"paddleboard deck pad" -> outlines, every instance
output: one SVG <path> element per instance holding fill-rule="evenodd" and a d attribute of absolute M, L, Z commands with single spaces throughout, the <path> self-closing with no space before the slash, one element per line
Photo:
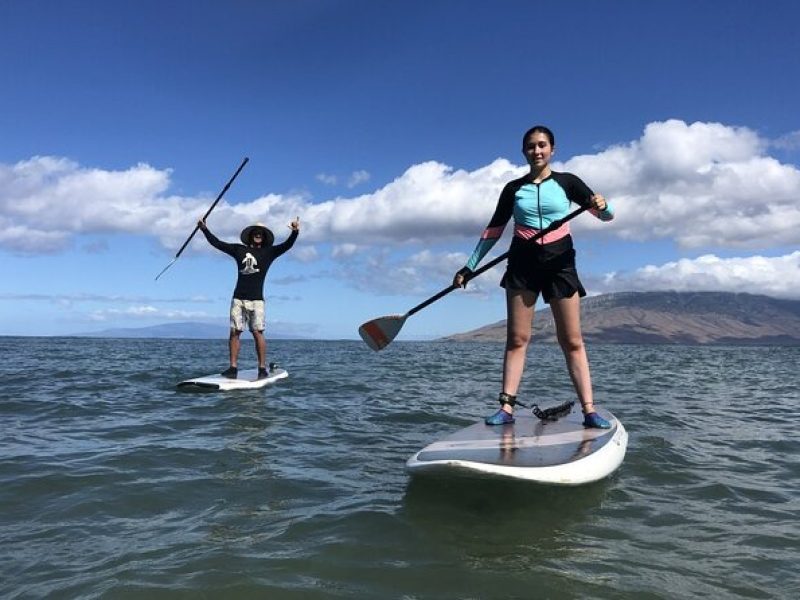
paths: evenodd
<path fill-rule="evenodd" d="M 607 477 L 621 465 L 626 452 L 628 436 L 621 422 L 607 410 L 597 409 L 598 413 L 613 424 L 610 429 L 591 429 L 582 427 L 583 416 L 579 408 L 573 407 L 570 413 L 556 420 L 545 421 L 519 410 L 515 414 L 516 419 L 513 424 L 494 426 L 485 425 L 482 421 L 458 431 L 423 448 L 407 461 L 406 468 L 411 475 L 463 475 L 520 479 L 547 484 L 571 486 L 589 483 Z"/>
<path fill-rule="evenodd" d="M 288 377 L 288 372 L 284 369 L 280 368 L 276 368 L 268 372 L 268 377 L 261 379 L 257 378 L 258 373 L 256 369 L 244 370 L 239 371 L 237 379 L 232 379 L 225 377 L 220 374 L 215 374 L 182 381 L 177 384 L 178 388 L 184 390 L 217 390 L 221 391 L 244 390 L 259 389 Z"/>

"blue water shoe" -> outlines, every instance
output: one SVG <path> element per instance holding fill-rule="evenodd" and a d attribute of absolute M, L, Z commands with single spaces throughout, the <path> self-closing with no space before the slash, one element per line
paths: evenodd
<path fill-rule="evenodd" d="M 611 423 L 605 419 L 600 416 L 597 412 L 592 412 L 584 416 L 583 426 L 588 428 L 611 429 Z"/>
<path fill-rule="evenodd" d="M 504 425 L 514 423 L 515 420 L 512 414 L 510 414 L 501 408 L 494 414 L 490 416 L 485 419 L 485 424 L 494 426 L 497 425 Z"/>
<path fill-rule="evenodd" d="M 230 367 L 221 373 L 222 376 L 228 378 L 232 379 L 236 379 L 238 375 L 238 371 L 237 367 L 230 366 Z"/>

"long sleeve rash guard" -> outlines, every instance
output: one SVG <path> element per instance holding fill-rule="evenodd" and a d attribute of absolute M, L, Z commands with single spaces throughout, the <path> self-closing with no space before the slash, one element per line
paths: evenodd
<path fill-rule="evenodd" d="M 237 243 L 229 243 L 220 240 L 207 229 L 203 229 L 203 233 L 211 245 L 234 258 L 237 264 L 238 272 L 237 284 L 232 297 L 243 300 L 263 300 L 263 285 L 268 270 L 273 261 L 292 247 L 298 235 L 297 231 L 293 231 L 283 243 L 264 247 L 252 247 Z"/>
<path fill-rule="evenodd" d="M 506 184 L 500 196 L 495 212 L 472 254 L 466 264 L 466 268 L 474 270 L 483 258 L 499 239 L 512 216 L 514 220 L 514 236 L 523 239 L 529 239 L 558 219 L 565 217 L 569 212 L 571 202 L 587 207 L 594 192 L 580 179 L 571 173 L 552 172 L 549 176 L 540 183 L 533 183 L 530 174 Z M 561 239 L 570 234 L 569 223 L 565 223 L 553 231 L 540 238 L 537 243 L 547 244 Z M 608 221 L 614 218 L 613 208 L 608 203 L 604 211 L 588 210 L 602 221 Z"/>

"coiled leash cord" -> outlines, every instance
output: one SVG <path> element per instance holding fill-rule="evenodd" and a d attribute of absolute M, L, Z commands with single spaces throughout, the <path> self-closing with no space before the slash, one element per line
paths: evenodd
<path fill-rule="evenodd" d="M 530 407 L 534 415 L 541 420 L 549 421 L 553 421 L 569 413 L 576 402 L 573 400 L 567 401 L 559 405 L 542 409 L 535 403 Z M 518 401 L 516 396 L 504 392 L 499 395 L 498 401 L 502 404 L 508 404 L 513 407 L 518 404 L 526 409 L 528 406 L 520 401 Z"/>

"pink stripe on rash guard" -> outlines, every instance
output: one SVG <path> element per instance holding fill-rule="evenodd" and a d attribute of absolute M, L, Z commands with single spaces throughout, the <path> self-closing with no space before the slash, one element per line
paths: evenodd
<path fill-rule="evenodd" d="M 562 226 L 538 239 L 536 242 L 544 244 L 554 242 L 570 234 L 569 223 L 564 223 Z M 520 225 L 515 225 L 514 232 L 514 236 L 523 239 L 528 240 L 535 236 L 540 231 L 534 228 Z"/>
<path fill-rule="evenodd" d="M 481 236 L 481 239 L 496 239 L 500 238 L 503 232 L 504 226 L 499 226 L 497 227 L 490 227 L 486 228 Z"/>

